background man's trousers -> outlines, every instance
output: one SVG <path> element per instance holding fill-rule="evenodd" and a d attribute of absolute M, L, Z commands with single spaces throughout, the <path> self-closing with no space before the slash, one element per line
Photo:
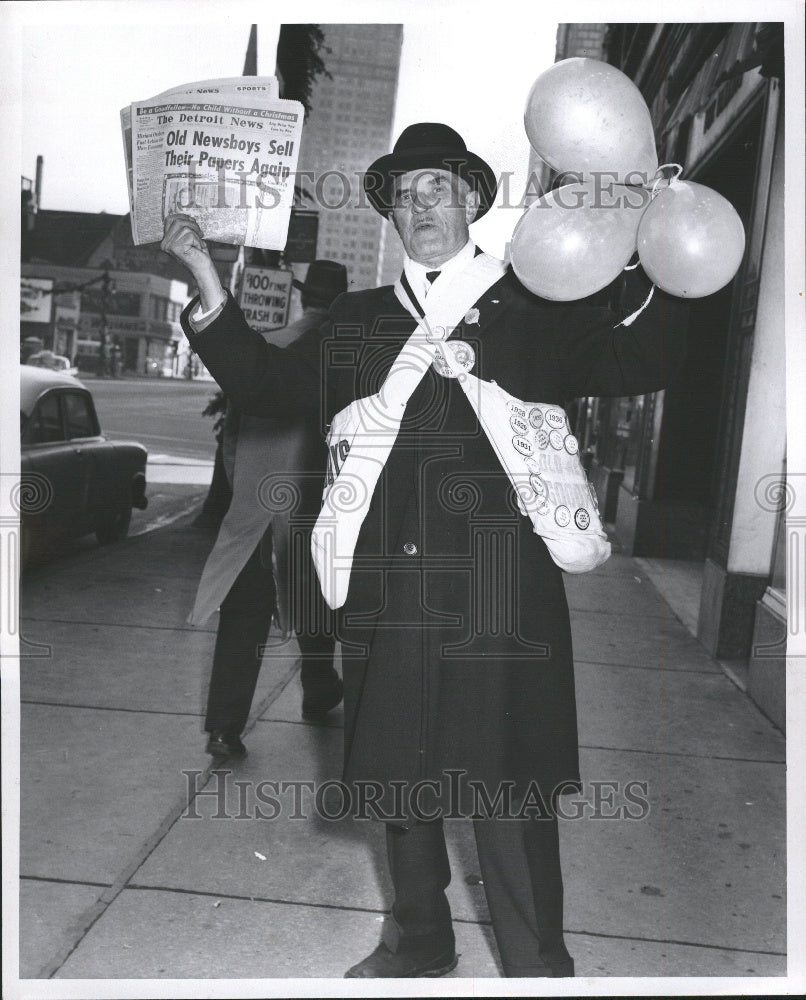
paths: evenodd
<path fill-rule="evenodd" d="M 236 579 L 221 606 L 207 705 L 205 728 L 207 732 L 219 731 L 241 734 L 247 722 L 260 670 L 263 652 L 267 641 L 276 604 L 276 589 L 272 569 L 271 527 L 268 529 Z M 313 609 L 304 617 L 305 626 L 296 634 L 302 657 L 302 687 L 308 689 L 319 680 L 329 680 L 334 674 L 333 660 L 335 645 L 332 628 L 321 628 L 322 616 Z"/>
<path fill-rule="evenodd" d="M 563 940 L 563 894 L 557 819 L 489 819 L 473 820 L 482 880 L 506 977 L 573 976 L 573 963 Z M 383 939 L 389 950 L 429 948 L 435 953 L 454 948 L 450 909 L 445 893 L 451 878 L 442 820 L 415 823 L 408 829 L 387 823 L 387 852 L 395 896 L 391 914 L 384 924 Z"/>

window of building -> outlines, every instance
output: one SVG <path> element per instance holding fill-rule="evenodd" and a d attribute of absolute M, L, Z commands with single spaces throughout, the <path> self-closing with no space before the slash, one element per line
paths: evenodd
<path fill-rule="evenodd" d="M 149 314 L 151 319 L 159 321 L 172 321 L 178 318 L 181 311 L 180 305 L 163 296 L 157 296 L 155 295 L 150 298 Z"/>

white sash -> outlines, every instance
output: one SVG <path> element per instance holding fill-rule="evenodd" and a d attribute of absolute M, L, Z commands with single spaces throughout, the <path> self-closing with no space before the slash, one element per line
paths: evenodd
<path fill-rule="evenodd" d="M 426 313 L 422 319 L 414 312 L 417 325 L 392 366 L 379 392 L 372 396 L 355 400 L 333 417 L 327 441 L 329 451 L 328 474 L 321 510 L 312 534 L 312 555 L 324 598 L 332 609 L 341 607 L 346 599 L 355 546 L 381 472 L 395 442 L 408 401 L 437 355 L 435 342 L 447 339 L 470 308 L 505 272 L 504 263 L 482 252 L 449 281 L 440 282 L 431 292 Z M 410 312 L 414 308 L 399 283 L 395 287 L 397 295 Z"/>
<path fill-rule="evenodd" d="M 611 547 L 601 521 L 595 491 L 588 481 L 578 453 L 578 445 L 564 409 L 558 405 L 523 401 L 506 392 L 494 382 L 481 380 L 461 364 L 462 353 L 445 348 L 441 352 L 440 365 L 449 377 L 456 377 L 465 393 L 503 469 L 513 486 L 520 511 L 532 521 L 534 531 L 541 535 L 554 562 L 565 572 L 576 574 L 592 570 L 610 558 Z M 398 292 L 398 296 L 416 316 L 414 304 Z"/>
<path fill-rule="evenodd" d="M 514 489 L 519 508 L 532 522 L 534 531 L 541 535 L 554 562 L 567 573 L 583 573 L 596 568 L 610 557 L 611 547 L 601 521 L 595 490 L 588 482 L 578 454 L 578 442 L 573 436 L 566 412 L 558 405 L 523 401 L 507 393 L 494 382 L 483 381 L 458 367 L 450 351 L 445 351 L 445 362 L 458 379 Z"/>

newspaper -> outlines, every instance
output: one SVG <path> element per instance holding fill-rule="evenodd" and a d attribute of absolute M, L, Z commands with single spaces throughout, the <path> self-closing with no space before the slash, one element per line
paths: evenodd
<path fill-rule="evenodd" d="M 285 247 L 292 203 L 304 112 L 299 102 L 280 99 L 276 77 L 235 77 L 180 85 L 147 100 L 134 102 L 120 112 L 133 238 L 135 245 L 162 240 L 164 217 L 171 212 L 182 212 L 196 219 L 205 238 L 224 243 L 279 250 Z"/>

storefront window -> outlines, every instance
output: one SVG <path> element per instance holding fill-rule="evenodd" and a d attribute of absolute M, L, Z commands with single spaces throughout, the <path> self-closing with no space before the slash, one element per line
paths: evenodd
<path fill-rule="evenodd" d="M 645 406 L 645 395 L 600 400 L 600 414 L 599 431 L 597 437 L 597 461 L 611 470 L 624 470 L 624 486 L 634 491 L 642 434 L 642 419 Z"/>

